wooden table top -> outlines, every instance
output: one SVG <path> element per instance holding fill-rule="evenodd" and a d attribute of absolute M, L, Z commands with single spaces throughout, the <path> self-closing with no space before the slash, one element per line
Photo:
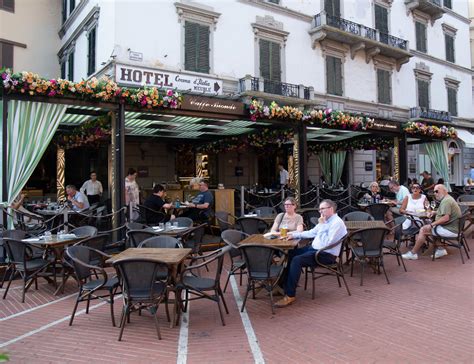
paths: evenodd
<path fill-rule="evenodd" d="M 372 228 L 382 228 L 386 227 L 385 223 L 382 221 L 378 220 L 374 220 L 372 221 L 344 221 L 344 222 L 346 226 L 347 230 L 352 231 L 361 229 Z"/>
<path fill-rule="evenodd" d="M 108 264 L 112 264 L 115 262 L 120 260 L 133 258 L 138 259 L 149 259 L 158 261 L 166 263 L 168 265 L 177 265 L 181 263 L 192 251 L 192 249 L 186 248 L 129 248 L 124 251 L 110 258 L 105 262 Z"/>
<path fill-rule="evenodd" d="M 256 244 L 260 245 L 269 246 L 285 250 L 292 249 L 298 244 L 300 240 L 298 239 L 291 240 L 283 239 L 275 238 L 277 239 L 267 239 L 261 234 L 255 234 L 248 237 L 241 241 L 239 245 L 252 244 Z"/>

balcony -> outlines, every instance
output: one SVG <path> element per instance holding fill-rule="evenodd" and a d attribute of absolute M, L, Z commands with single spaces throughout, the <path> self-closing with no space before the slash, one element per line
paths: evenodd
<path fill-rule="evenodd" d="M 405 4 L 407 9 L 407 16 L 411 12 L 417 10 L 426 14 L 430 16 L 432 25 L 438 19 L 442 17 L 445 12 L 442 4 L 442 0 L 405 0 Z"/>
<path fill-rule="evenodd" d="M 394 59 L 396 62 L 398 72 L 402 65 L 408 62 L 411 55 L 409 51 L 409 46 L 408 41 L 379 31 L 375 29 L 342 18 L 329 15 L 324 11 L 314 16 L 313 26 L 309 33 L 311 37 L 313 48 L 324 39 L 328 39 L 350 45 L 351 57 L 353 60 L 357 52 L 365 49 L 366 61 L 368 64 L 372 58 L 379 54 Z"/>
<path fill-rule="evenodd" d="M 450 113 L 446 111 L 441 111 L 432 109 L 428 109 L 423 107 L 411 107 L 410 110 L 410 119 L 416 120 L 417 119 L 428 119 L 436 121 L 447 122 L 451 122 L 452 118 Z"/>
<path fill-rule="evenodd" d="M 314 91 L 312 87 L 306 87 L 303 85 L 299 85 L 282 82 L 273 81 L 261 78 L 253 77 L 247 74 L 247 76 L 239 80 L 239 88 L 241 93 L 243 92 L 254 91 L 283 96 L 286 97 L 298 98 L 308 100 L 312 98 Z"/>

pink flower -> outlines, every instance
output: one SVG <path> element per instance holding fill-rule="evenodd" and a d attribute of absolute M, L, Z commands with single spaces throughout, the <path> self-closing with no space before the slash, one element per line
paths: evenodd
<path fill-rule="evenodd" d="M 169 96 L 173 96 L 173 92 L 170 88 L 170 90 L 167 90 L 166 95 Z"/>

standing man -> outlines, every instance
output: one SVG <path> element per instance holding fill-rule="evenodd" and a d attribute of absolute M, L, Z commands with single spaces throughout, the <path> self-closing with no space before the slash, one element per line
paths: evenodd
<path fill-rule="evenodd" d="M 319 206 L 320 217 L 316 226 L 309 231 L 288 233 L 288 239 L 301 239 L 314 238 L 312 244 L 302 248 L 295 249 L 290 251 L 288 257 L 288 274 L 284 285 L 285 296 L 275 304 L 278 307 L 284 307 L 295 302 L 296 289 L 301 273 L 303 267 L 316 267 L 317 263 L 315 259 L 315 255 L 317 251 L 338 242 L 337 246 L 320 253 L 318 257 L 323 264 L 333 264 L 339 255 L 342 243 L 342 239 L 348 233 L 344 222 L 336 213 L 337 204 L 334 201 L 326 199 L 321 202 Z"/>
<path fill-rule="evenodd" d="M 156 184 L 153 188 L 153 193 L 144 201 L 144 205 L 152 210 L 157 211 L 157 212 L 161 211 L 164 213 L 166 212 L 161 209 L 171 209 L 173 206 L 169 203 L 165 203 L 164 197 L 165 199 L 166 193 L 164 187 L 160 184 Z M 173 215 L 165 215 L 164 220 L 162 215 L 146 210 L 146 224 L 157 224 L 161 222 L 166 222 L 176 217 Z"/>
<path fill-rule="evenodd" d="M 282 188 L 288 185 L 289 181 L 289 174 L 287 170 L 286 171 L 284 167 L 281 163 L 278 165 L 280 180 L 280 187 Z"/>
<path fill-rule="evenodd" d="M 432 177 L 430 173 L 427 173 L 429 172 L 425 170 L 419 175 L 423 176 L 423 178 L 421 184 L 422 188 L 425 193 L 433 189 L 435 185 L 434 179 Z"/>
<path fill-rule="evenodd" d="M 66 192 L 68 201 L 71 203 L 72 207 L 73 210 L 79 212 L 86 209 L 90 207 L 89 202 L 87 198 L 84 194 L 79 191 L 77 191 L 77 189 L 75 185 L 67 185 L 66 188 Z"/>
<path fill-rule="evenodd" d="M 182 215 L 188 217 L 195 221 L 203 220 L 207 220 L 210 218 L 212 209 L 213 201 L 213 197 L 212 193 L 208 189 L 208 182 L 202 179 L 199 183 L 199 189 L 200 191 L 198 195 L 192 199 L 192 202 L 186 205 L 189 207 L 189 211 L 187 211 Z"/>
<path fill-rule="evenodd" d="M 445 185 L 439 184 L 434 187 L 434 196 L 440 203 L 434 220 L 431 224 L 423 226 L 420 230 L 416 240 L 415 245 L 412 250 L 402 255 L 402 259 L 414 260 L 418 260 L 418 251 L 426 242 L 426 237 L 431 234 L 434 236 L 448 237 L 452 238 L 458 236 L 458 221 L 454 221 L 448 224 L 447 222 L 461 217 L 461 211 L 459 206 L 452 196 L 449 195 Z M 437 259 L 448 254 L 445 248 L 439 247 L 434 254 L 435 259 Z"/>
<path fill-rule="evenodd" d="M 80 189 L 80 193 L 86 194 L 88 200 L 90 204 L 99 203 L 103 192 L 103 188 L 101 182 L 97 180 L 97 175 L 95 171 L 91 171 L 90 174 L 90 179 L 85 182 L 84 183 Z"/>

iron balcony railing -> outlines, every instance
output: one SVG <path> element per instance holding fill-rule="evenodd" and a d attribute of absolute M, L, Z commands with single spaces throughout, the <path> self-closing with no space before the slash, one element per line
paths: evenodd
<path fill-rule="evenodd" d="M 325 14 L 325 24 L 322 12 L 314 16 L 314 21 L 315 27 L 319 27 L 323 25 L 327 25 L 341 30 L 367 39 L 381 42 L 390 46 L 398 48 L 403 50 L 407 50 L 408 41 L 385 33 L 384 33 L 372 28 L 338 17 L 327 14 Z"/>
<path fill-rule="evenodd" d="M 420 107 L 412 107 L 410 110 L 410 118 L 413 119 L 422 118 L 426 119 L 430 119 L 440 121 L 450 122 L 452 121 L 452 117 L 449 111 L 442 111 Z"/>
<path fill-rule="evenodd" d="M 265 79 L 260 79 L 256 77 L 250 77 L 250 89 L 248 89 L 248 79 L 244 78 L 239 80 L 240 90 L 243 91 L 262 91 L 266 93 L 274 94 L 288 97 L 301 98 L 299 97 L 309 100 L 310 98 L 310 87 L 304 87 L 302 96 L 300 93 L 300 87 L 299 85 L 276 81 L 273 81 Z M 263 85 L 260 84 L 263 80 Z"/>

